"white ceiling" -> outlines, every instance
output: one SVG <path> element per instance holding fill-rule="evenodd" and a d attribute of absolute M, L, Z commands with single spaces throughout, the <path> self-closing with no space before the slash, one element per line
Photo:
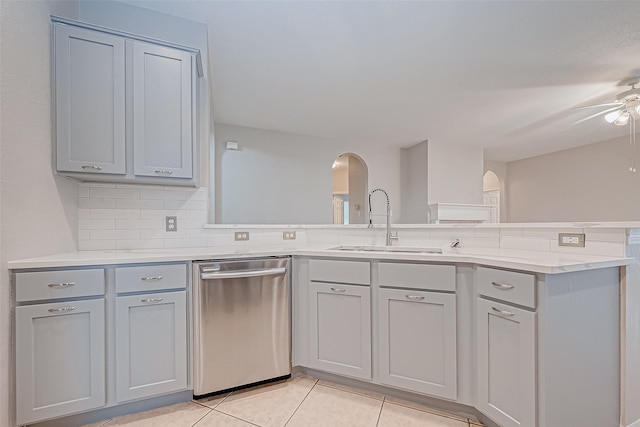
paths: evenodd
<path fill-rule="evenodd" d="M 629 129 L 610 125 L 600 117 L 573 127 L 572 123 L 599 110 L 571 110 L 575 106 L 612 101 L 615 94 L 627 89 L 618 85 L 621 80 L 640 75 L 640 2 L 473 1 L 386 2 L 234 1 L 126 1 L 131 4 L 208 24 L 215 122 L 378 144 L 409 146 L 426 139 L 485 148 L 486 159 L 509 161 L 627 135 Z"/>

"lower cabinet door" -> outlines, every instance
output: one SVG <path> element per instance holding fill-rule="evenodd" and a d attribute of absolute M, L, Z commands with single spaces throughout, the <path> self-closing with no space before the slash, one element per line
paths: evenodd
<path fill-rule="evenodd" d="M 379 303 L 380 315 L 379 334 L 380 379 L 382 383 L 453 400 L 457 398 L 456 315 L 456 294 L 381 288 L 379 292 Z"/>
<path fill-rule="evenodd" d="M 535 313 L 508 305 L 477 298 L 477 399 L 476 408 L 491 418 L 503 427 L 536 427 L 536 376 Z"/>
<path fill-rule="evenodd" d="M 187 336 L 186 313 L 186 291 L 126 296 L 116 297 L 116 396 L 118 402 L 122 402 L 185 389 L 187 385 Z"/>
<path fill-rule="evenodd" d="M 16 393 L 17 423 L 21 425 L 105 406 L 105 311 L 104 298 L 99 299 L 20 306 L 15 309 L 16 323 Z"/>
<path fill-rule="evenodd" d="M 362 379 L 371 380 L 371 330 L 370 307 L 370 287 L 364 286 L 320 283 L 310 282 L 310 289 L 310 367 Z"/>

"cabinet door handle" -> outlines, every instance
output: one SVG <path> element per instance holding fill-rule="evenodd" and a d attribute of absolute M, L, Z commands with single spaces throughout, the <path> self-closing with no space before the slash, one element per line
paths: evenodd
<path fill-rule="evenodd" d="M 406 298 L 412 300 L 420 301 L 425 299 L 425 297 L 424 296 L 414 295 L 405 295 Z"/>
<path fill-rule="evenodd" d="M 152 298 L 148 299 L 142 299 L 141 302 L 144 303 L 153 303 L 160 302 L 164 299 L 162 298 Z"/>
<path fill-rule="evenodd" d="M 342 288 L 339 288 L 331 287 L 331 290 L 336 293 L 342 293 L 346 292 L 346 289 Z"/>
<path fill-rule="evenodd" d="M 514 315 L 514 313 L 512 312 L 502 310 L 495 307 L 492 307 L 492 310 L 501 315 L 509 317 Z"/>
<path fill-rule="evenodd" d="M 492 285 L 497 288 L 503 290 L 510 290 L 514 288 L 514 286 L 509 284 L 503 284 L 495 282 L 491 282 Z"/>
<path fill-rule="evenodd" d="M 75 310 L 75 307 L 73 306 L 66 306 L 68 307 L 58 308 L 53 308 L 48 310 L 49 312 L 54 313 L 67 312 Z"/>
<path fill-rule="evenodd" d="M 53 288 L 64 288 L 73 286 L 77 283 L 73 282 L 65 282 L 63 283 L 56 283 L 48 284 L 48 287 Z"/>
<path fill-rule="evenodd" d="M 164 277 L 162 276 L 149 276 L 145 277 L 142 277 L 141 280 L 144 281 L 155 281 L 160 280 Z"/>
<path fill-rule="evenodd" d="M 166 175 L 170 175 L 174 172 L 170 170 L 155 170 L 156 175 L 157 174 Z"/>
<path fill-rule="evenodd" d="M 89 170 L 100 171 L 103 169 L 101 166 L 93 165 L 82 165 L 81 168 L 85 170 Z"/>

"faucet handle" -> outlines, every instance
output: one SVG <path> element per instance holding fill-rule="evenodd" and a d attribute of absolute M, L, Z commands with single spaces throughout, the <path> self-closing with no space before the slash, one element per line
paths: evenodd
<path fill-rule="evenodd" d="M 399 239 L 398 232 L 399 231 L 395 230 L 395 235 L 393 230 L 390 231 L 389 239 L 392 240 L 397 240 Z"/>

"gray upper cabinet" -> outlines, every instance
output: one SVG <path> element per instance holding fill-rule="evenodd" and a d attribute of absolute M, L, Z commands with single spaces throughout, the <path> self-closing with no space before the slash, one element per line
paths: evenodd
<path fill-rule="evenodd" d="M 195 135 L 195 91 L 194 54 L 190 51 L 148 42 L 107 30 L 103 31 L 74 26 L 66 22 L 54 22 L 56 157 L 56 168 L 59 173 L 84 181 L 196 186 L 197 147 Z"/>
<path fill-rule="evenodd" d="M 159 176 L 179 178 L 192 178 L 192 72 L 191 55 L 183 51 L 145 43 L 128 41 L 127 48 L 133 49 L 133 121 L 134 143 L 134 173 L 138 176 Z"/>
<path fill-rule="evenodd" d="M 61 171 L 97 174 L 117 174 L 124 175 L 126 171 L 125 158 L 125 44 L 124 39 L 111 35 L 65 25 L 56 25 L 55 30 L 55 60 L 57 169 Z"/>

